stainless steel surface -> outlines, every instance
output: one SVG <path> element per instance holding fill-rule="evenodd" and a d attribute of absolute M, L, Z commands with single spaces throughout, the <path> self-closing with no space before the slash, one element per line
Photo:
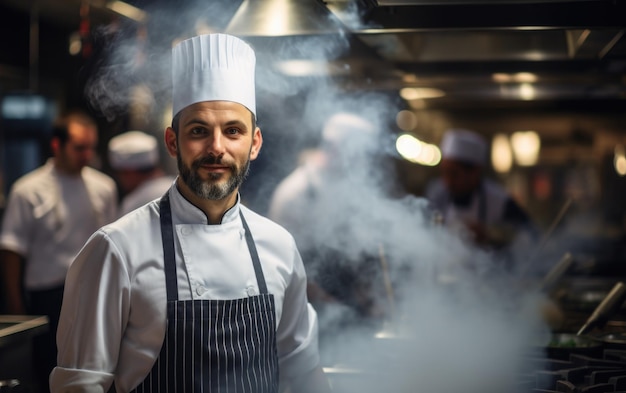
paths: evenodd
<path fill-rule="evenodd" d="M 247 36 L 270 37 L 316 34 L 330 35 L 321 44 L 343 39 L 351 44 L 344 53 L 329 53 L 328 61 L 347 72 L 335 81 L 346 88 L 363 90 L 396 91 L 403 87 L 427 87 L 441 89 L 447 95 L 428 102 L 428 107 L 457 108 L 458 104 L 488 108 L 495 101 L 500 107 L 549 107 L 564 99 L 558 106 L 576 105 L 577 100 L 589 100 L 588 106 L 597 104 L 606 111 L 623 100 L 626 88 L 621 77 L 626 69 L 625 2 L 609 0 L 532 0 L 445 0 L 437 1 L 403 0 L 397 1 L 356 0 L 248 0 L 242 1 L 218 0 L 210 2 L 186 1 L 172 9 L 169 1 L 161 0 L 154 1 L 126 0 L 147 14 L 147 28 L 154 27 L 168 35 L 161 21 L 177 11 L 180 25 L 193 26 L 197 23 L 213 31 L 229 31 Z M 107 8 L 108 1 L 44 0 L 29 2 L 18 0 L 2 0 L 4 6 L 37 13 L 42 23 L 51 23 L 69 31 L 77 31 L 80 23 L 80 6 L 90 3 L 89 18 L 92 26 L 120 21 L 131 22 Z M 520 73 L 535 73 L 536 100 L 522 100 L 516 92 L 521 80 L 514 79 Z M 496 73 L 510 76 L 510 81 L 493 80 Z M 166 15 L 159 14 L 159 8 L 170 10 Z M 312 67 L 311 73 L 319 73 L 320 69 Z M 273 48 L 281 44 L 277 39 Z M 47 37 L 41 37 L 43 45 Z"/>
<path fill-rule="evenodd" d="M 8 315 L 0 315 L 0 349 L 14 343 L 31 338 L 48 330 L 48 318 L 45 316 Z"/>
<path fill-rule="evenodd" d="M 571 268 L 573 261 L 573 257 L 571 253 L 567 252 L 563 256 L 544 277 L 540 285 L 540 290 L 544 291 L 548 291 L 554 287 L 567 271 Z"/>
<path fill-rule="evenodd" d="M 254 36 L 271 37 L 310 34 L 333 34 L 343 28 L 340 21 L 325 7 L 317 1 L 299 0 L 244 0 L 227 27 L 225 31 L 231 34 L 243 36 Z"/>
<path fill-rule="evenodd" d="M 617 282 L 609 293 L 598 306 L 576 335 L 586 334 L 596 327 L 602 327 L 609 317 L 611 317 L 622 305 L 626 297 L 626 285 L 622 282 Z"/>

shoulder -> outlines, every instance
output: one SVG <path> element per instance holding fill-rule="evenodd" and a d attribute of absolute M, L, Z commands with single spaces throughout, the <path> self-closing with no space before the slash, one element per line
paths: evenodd
<path fill-rule="evenodd" d="M 310 176 L 306 168 L 302 166 L 295 170 L 285 178 L 276 186 L 269 203 L 269 216 L 273 218 L 282 221 L 284 212 L 298 207 L 306 203 L 307 199 L 314 190 Z"/>
<path fill-rule="evenodd" d="M 139 208 L 100 228 L 87 243 L 91 249 L 117 256 L 128 269 L 142 265 L 147 261 L 153 260 L 158 253 L 156 249 L 161 250 L 161 235 L 158 202 L 152 202 Z"/>
<path fill-rule="evenodd" d="M 278 184 L 274 193 L 274 198 L 286 198 L 298 196 L 310 187 L 311 187 L 311 182 L 306 169 L 301 166 L 296 169 L 286 177 Z"/>
<path fill-rule="evenodd" d="M 52 172 L 48 166 L 42 166 L 20 177 L 12 184 L 12 193 L 25 193 L 36 192 L 39 190 L 49 190 L 49 181 L 53 181 Z"/>
<path fill-rule="evenodd" d="M 143 247 L 143 242 L 153 242 L 156 235 L 160 241 L 160 218 L 158 201 L 153 201 L 122 216 L 113 222 L 102 227 L 100 231 L 121 248 L 136 247 Z M 145 249 L 151 249 L 153 245 L 148 244 Z"/>
<path fill-rule="evenodd" d="M 87 167 L 83 168 L 82 177 L 89 190 L 91 195 L 96 198 L 107 203 L 115 201 L 115 205 L 117 206 L 117 200 L 118 196 L 117 191 L 117 186 L 114 180 L 109 176 L 93 168 Z"/>
<path fill-rule="evenodd" d="M 131 234 L 134 235 L 131 237 L 139 236 L 147 232 L 153 227 L 160 231 L 160 212 L 158 200 L 154 200 L 122 216 L 113 222 L 102 227 L 103 232 L 114 238 L 120 237 L 125 238 Z"/>

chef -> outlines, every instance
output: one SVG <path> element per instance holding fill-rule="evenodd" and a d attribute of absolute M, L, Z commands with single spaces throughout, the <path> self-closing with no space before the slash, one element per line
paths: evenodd
<path fill-rule="evenodd" d="M 159 164 L 159 148 L 157 139 L 153 136 L 138 130 L 133 130 L 115 136 L 108 142 L 108 151 L 109 163 L 115 172 L 115 176 L 124 194 L 120 204 L 120 216 L 125 214 L 161 196 L 171 185 L 174 179 L 165 173 Z"/>
<path fill-rule="evenodd" d="M 534 238 L 531 220 L 528 215 L 508 193 L 503 187 L 485 176 L 488 153 L 488 145 L 485 139 L 474 131 L 462 129 L 451 129 L 444 134 L 441 144 L 442 160 L 440 166 L 441 176 L 428 186 L 426 196 L 441 216 L 444 223 L 449 227 L 468 237 L 478 245 L 487 247 L 500 248 L 511 244 L 517 236 L 523 233 Z"/>
<path fill-rule="evenodd" d="M 57 340 L 59 349 L 58 365 L 50 376 L 52 392 L 107 392 L 113 383 L 117 392 L 144 391 L 175 392 L 277 392 L 288 386 L 292 392 L 328 392 L 329 386 L 320 366 L 317 345 L 317 317 L 306 297 L 306 274 L 293 238 L 285 229 L 242 205 L 238 190 L 248 171 L 250 161 L 257 158 L 262 144 L 262 133 L 255 123 L 255 54 L 249 45 L 235 37 L 222 34 L 195 36 L 173 47 L 173 122 L 165 131 L 165 143 L 169 154 L 177 159 L 179 173 L 175 183 L 161 198 L 139 208 L 93 234 L 77 257 L 68 275 Z"/>

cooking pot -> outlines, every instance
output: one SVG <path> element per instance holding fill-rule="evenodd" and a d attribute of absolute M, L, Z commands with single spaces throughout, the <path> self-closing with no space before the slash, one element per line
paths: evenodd
<path fill-rule="evenodd" d="M 569 360 L 570 354 L 578 354 L 593 357 L 601 357 L 604 346 L 602 341 L 589 336 L 582 336 L 571 333 L 556 333 L 552 334 L 548 343 L 544 344 L 543 348 L 547 357 L 553 359 Z"/>
<path fill-rule="evenodd" d="M 602 344 L 605 348 L 613 349 L 626 350 L 626 333 L 616 332 L 609 333 L 603 333 L 595 334 L 590 336 L 592 339 L 597 341 Z"/>

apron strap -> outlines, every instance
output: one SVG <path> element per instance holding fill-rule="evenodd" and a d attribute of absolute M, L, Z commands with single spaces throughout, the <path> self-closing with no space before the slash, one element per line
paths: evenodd
<path fill-rule="evenodd" d="M 160 201 L 160 219 L 164 258 L 164 266 L 166 282 L 167 298 L 168 301 L 174 301 L 178 300 L 178 294 L 177 279 L 174 240 L 172 218 L 169 197 L 169 189 L 163 196 Z"/>
<path fill-rule="evenodd" d="M 260 261 L 256 247 L 251 232 L 245 219 L 240 208 L 240 216 L 245 232 L 246 240 L 252 260 L 255 271 L 258 286 L 261 294 L 267 294 L 268 292 L 267 286 L 265 280 Z"/>

